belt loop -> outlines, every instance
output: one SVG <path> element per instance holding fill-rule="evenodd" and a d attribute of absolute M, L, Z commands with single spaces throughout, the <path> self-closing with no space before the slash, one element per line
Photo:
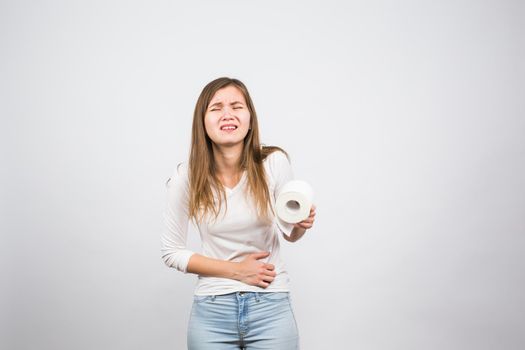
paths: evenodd
<path fill-rule="evenodd" d="M 259 296 L 259 292 L 255 292 L 255 296 L 256 302 L 259 302 L 260 301 Z"/>
<path fill-rule="evenodd" d="M 211 301 L 214 302 L 216 297 L 216 295 L 212 295 L 211 297 Z"/>

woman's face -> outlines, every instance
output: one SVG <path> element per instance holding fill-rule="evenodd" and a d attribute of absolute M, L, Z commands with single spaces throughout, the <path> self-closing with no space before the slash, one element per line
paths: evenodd
<path fill-rule="evenodd" d="M 250 124 L 250 113 L 247 107 L 245 99 L 241 91 L 232 84 L 217 91 L 210 101 L 205 114 L 204 121 L 206 131 L 211 140 L 218 146 L 233 146 L 243 141 L 249 130 Z"/>

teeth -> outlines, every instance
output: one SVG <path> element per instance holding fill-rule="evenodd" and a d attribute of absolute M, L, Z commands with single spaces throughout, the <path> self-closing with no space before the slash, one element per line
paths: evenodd
<path fill-rule="evenodd" d="M 221 130 L 234 130 L 237 128 L 234 126 L 229 126 L 221 128 Z"/>

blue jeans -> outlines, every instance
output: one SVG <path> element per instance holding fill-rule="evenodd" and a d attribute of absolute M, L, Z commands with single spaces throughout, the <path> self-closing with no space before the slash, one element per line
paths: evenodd
<path fill-rule="evenodd" d="M 299 339 L 297 325 L 292 309 L 288 292 L 270 292 L 266 293 L 250 292 L 237 292 L 223 295 L 199 296 L 195 294 L 188 327 L 187 341 L 189 350 L 231 350 L 235 349 L 258 350 L 294 350 L 299 349 Z"/>

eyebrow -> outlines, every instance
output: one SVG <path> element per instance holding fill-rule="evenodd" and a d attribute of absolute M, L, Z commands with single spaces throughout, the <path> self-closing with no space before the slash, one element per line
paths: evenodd
<path fill-rule="evenodd" d="M 208 107 L 210 108 L 217 105 L 223 105 L 223 103 L 221 102 L 217 102 L 213 104 Z M 242 105 L 243 103 L 239 101 L 235 101 L 229 104 L 231 105 L 240 104 Z"/>

